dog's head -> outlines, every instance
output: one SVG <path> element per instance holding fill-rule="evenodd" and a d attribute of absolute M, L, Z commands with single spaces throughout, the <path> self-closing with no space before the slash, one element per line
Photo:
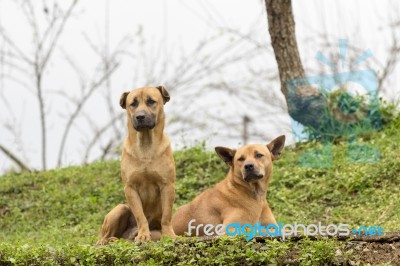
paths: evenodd
<path fill-rule="evenodd" d="M 127 110 L 128 117 L 130 119 L 135 130 L 142 131 L 152 129 L 156 126 L 158 119 L 164 116 L 163 109 L 163 105 L 170 100 L 170 96 L 165 87 L 161 86 L 155 87 L 146 87 L 133 90 L 129 92 L 125 92 L 121 95 L 120 100 L 120 105 L 122 108 Z"/>
<path fill-rule="evenodd" d="M 216 147 L 215 149 L 217 153 L 232 169 L 234 176 L 242 178 L 246 182 L 254 182 L 264 178 L 268 180 L 272 172 L 272 161 L 279 159 L 282 150 L 285 142 L 285 136 L 281 135 L 266 145 L 259 144 L 247 145 L 235 150 L 223 147 Z"/>

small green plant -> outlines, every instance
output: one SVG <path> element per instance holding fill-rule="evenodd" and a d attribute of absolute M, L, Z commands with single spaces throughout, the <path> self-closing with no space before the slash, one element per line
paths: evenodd
<path fill-rule="evenodd" d="M 382 126 L 380 110 L 380 104 L 376 97 L 372 97 L 369 99 L 362 95 L 351 95 L 344 89 L 339 89 L 333 92 L 322 91 L 322 94 L 325 98 L 328 106 L 324 111 L 322 122 L 318 128 L 308 127 L 305 128 L 304 132 L 308 137 L 310 139 L 318 139 L 322 141 L 331 143 L 338 138 L 349 138 L 372 131 L 380 130 Z"/>
<path fill-rule="evenodd" d="M 341 247 L 342 247 L 342 243 L 337 242 L 334 240 L 327 240 L 325 239 L 316 241 L 306 238 L 298 243 L 300 265 L 308 266 L 317 265 L 339 265 L 339 262 L 335 260 L 336 256 L 336 250 Z"/>
<path fill-rule="evenodd" d="M 382 98 L 380 98 L 380 109 L 382 121 L 382 123 L 384 127 L 391 126 L 399 126 L 400 124 L 400 114 L 399 101 L 395 102 L 390 102 Z"/>

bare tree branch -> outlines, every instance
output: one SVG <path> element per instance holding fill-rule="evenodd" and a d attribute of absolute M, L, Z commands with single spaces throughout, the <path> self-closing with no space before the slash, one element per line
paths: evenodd
<path fill-rule="evenodd" d="M 0 145 L 0 149 L 4 154 L 18 165 L 21 169 L 23 171 L 31 172 L 31 169 L 24 163 L 15 155 L 8 149 L 4 146 L 1 143 Z"/>
<path fill-rule="evenodd" d="M 78 102 L 74 111 L 69 118 L 63 133 L 63 135 L 60 146 L 59 150 L 57 166 L 60 167 L 62 162 L 62 157 L 68 134 L 72 125 L 74 121 L 77 117 L 86 102 L 90 97 L 93 93 L 95 91 L 99 88 L 118 67 L 118 64 L 114 64 L 99 80 L 93 83 L 87 93 L 80 98 L 82 99 Z"/>
<path fill-rule="evenodd" d="M 46 67 L 47 63 L 53 52 L 59 39 L 59 38 L 63 31 L 67 21 L 70 18 L 72 11 L 76 5 L 78 1 L 79 0 L 73 0 L 67 11 L 63 16 L 60 25 L 56 31 L 55 36 L 51 42 L 51 43 L 46 53 L 41 61 L 40 68 L 41 72 Z"/>
<path fill-rule="evenodd" d="M 5 29 L 0 25 L 0 35 L 3 39 L 18 55 L 21 59 L 22 59 L 28 64 L 32 66 L 34 65 L 34 62 L 28 58 L 22 50 L 16 45 L 14 41 L 10 39 Z"/>
<path fill-rule="evenodd" d="M 124 117 L 125 113 L 119 113 L 112 119 L 110 119 L 110 121 L 97 131 L 92 139 L 87 146 L 84 157 L 83 161 L 87 164 L 88 160 L 91 150 L 102 135 L 111 127 L 112 127 L 116 120 L 122 119 Z"/>

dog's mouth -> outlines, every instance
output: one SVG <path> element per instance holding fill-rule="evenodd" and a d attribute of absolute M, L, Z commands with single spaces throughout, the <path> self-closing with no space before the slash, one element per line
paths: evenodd
<path fill-rule="evenodd" d="M 139 125 L 135 125 L 133 126 L 135 130 L 141 132 L 141 131 L 150 130 L 154 128 L 155 126 L 155 124 L 149 124 L 151 125 L 145 124 L 137 124 Z"/>
<path fill-rule="evenodd" d="M 259 173 L 253 172 L 245 172 L 243 176 L 244 181 L 248 182 L 258 180 L 264 177 L 264 175 Z"/>
<path fill-rule="evenodd" d="M 132 118 L 132 123 L 135 130 L 140 132 L 141 131 L 150 130 L 154 128 L 155 127 L 155 123 L 154 119 L 152 119 L 148 117 L 147 117 L 142 120 L 139 120 L 135 118 Z"/>

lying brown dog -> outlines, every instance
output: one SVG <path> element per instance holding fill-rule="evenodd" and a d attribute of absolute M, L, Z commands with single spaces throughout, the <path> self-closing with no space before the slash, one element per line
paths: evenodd
<path fill-rule="evenodd" d="M 172 223 L 174 230 L 177 235 L 192 234 L 204 235 L 204 230 L 208 230 L 208 235 L 214 235 L 219 233 L 214 230 L 219 230 L 217 225 L 223 224 L 225 229 L 228 224 L 238 223 L 241 224 L 255 224 L 260 221 L 262 225 L 276 224 L 276 221 L 268 204 L 266 198 L 266 194 L 271 176 L 272 172 L 272 161 L 278 159 L 284 146 L 285 136 L 283 135 L 275 139 L 267 145 L 256 144 L 242 147 L 237 150 L 221 147 L 215 149 L 217 153 L 230 167 L 229 171 L 226 177 L 212 188 L 206 190 L 199 195 L 191 202 L 179 208 L 173 217 Z M 195 232 L 191 230 L 201 224 L 203 226 L 207 224 L 214 225 L 207 228 L 201 228 Z M 189 222 L 192 229 L 189 230 Z"/>
<path fill-rule="evenodd" d="M 122 94 L 120 100 L 121 107 L 126 109 L 128 134 L 124 142 L 121 163 L 121 176 L 124 183 L 124 188 L 127 204 L 120 204 L 110 211 L 105 217 L 102 228 L 102 236 L 98 244 L 105 244 L 110 240 L 121 237 L 138 241 L 158 239 L 162 236 L 175 236 L 171 223 L 173 202 L 175 197 L 175 165 L 169 139 L 164 133 L 165 118 L 163 105 L 171 99 L 167 91 L 162 85 L 157 87 L 147 87 L 133 90 Z"/>

